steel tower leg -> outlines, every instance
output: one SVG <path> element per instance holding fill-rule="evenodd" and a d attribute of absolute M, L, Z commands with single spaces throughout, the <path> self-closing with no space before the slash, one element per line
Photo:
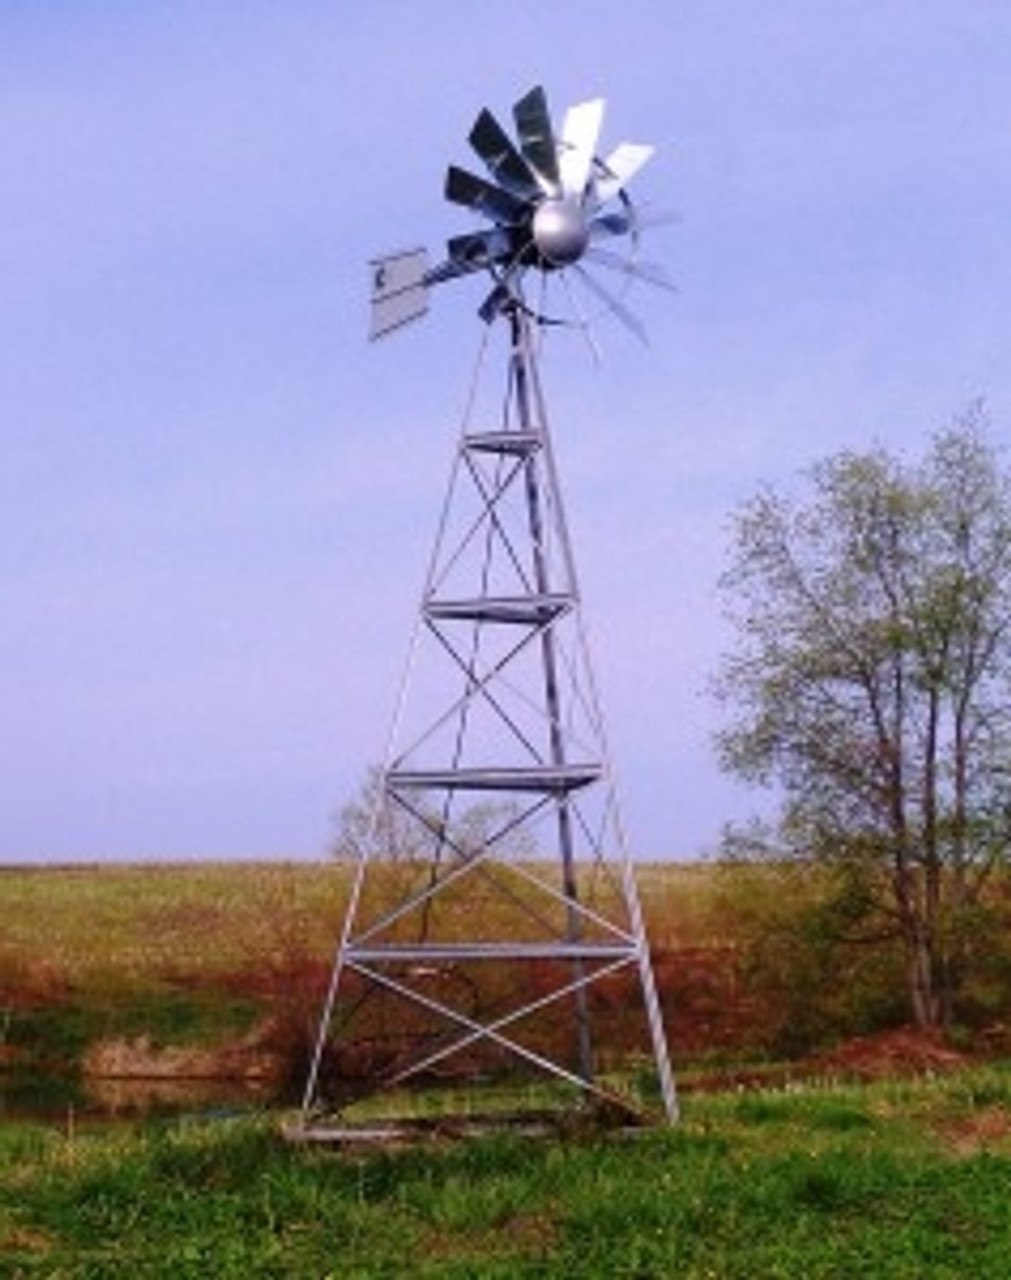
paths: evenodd
<path fill-rule="evenodd" d="M 536 421 L 531 402 L 532 386 L 536 381 L 529 317 L 519 305 L 513 305 L 508 312 L 512 347 L 510 355 L 520 430 L 530 432 Z M 552 763 L 562 769 L 567 762 L 559 684 L 555 632 L 546 628 L 540 639 L 544 674 L 544 693 L 548 719 Z M 581 917 L 576 907 L 579 895 L 575 863 L 572 818 L 566 794 L 561 794 L 557 802 L 558 848 L 562 866 L 564 893 L 570 904 L 566 914 L 568 940 L 577 945 L 582 935 Z M 549 577 L 539 472 L 529 464 L 526 469 L 525 485 L 536 588 L 541 595 L 548 595 L 553 585 Z M 594 1077 L 593 1047 L 582 962 L 576 958 L 572 966 L 578 981 L 574 997 L 576 1014 L 577 1056 L 580 1072 L 588 1081 Z M 572 577 L 572 565 L 567 564 L 568 576 Z"/>

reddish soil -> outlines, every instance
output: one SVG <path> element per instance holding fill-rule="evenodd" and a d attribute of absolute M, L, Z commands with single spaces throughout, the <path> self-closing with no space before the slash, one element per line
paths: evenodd
<path fill-rule="evenodd" d="M 684 1092 L 718 1092 L 734 1089 L 778 1088 L 797 1081 L 837 1080 L 864 1081 L 907 1078 L 913 1076 L 955 1071 L 980 1060 L 980 1056 L 959 1051 L 947 1044 L 942 1033 L 906 1027 L 851 1039 L 827 1052 L 788 1062 L 750 1068 L 728 1067 L 700 1074 L 688 1073 L 680 1085 Z"/>
<path fill-rule="evenodd" d="M 852 1080 L 871 1080 L 952 1071 L 1009 1049 L 1009 1035 L 1005 1028 L 996 1028 L 991 1036 L 979 1035 L 971 1053 L 955 1048 L 942 1032 L 906 1026 L 848 1039 L 829 1051 L 773 1066 L 734 1067 L 734 1057 L 765 1056 L 771 1010 L 748 993 L 738 977 L 738 955 L 733 947 L 700 947 L 663 951 L 653 957 L 657 981 L 667 1007 L 675 1058 L 685 1063 L 720 1056 L 729 1065 L 701 1073 L 686 1072 L 685 1089 L 703 1091 L 774 1086 L 798 1079 L 841 1078 Z"/>
<path fill-rule="evenodd" d="M 955 1153 L 961 1156 L 971 1156 L 1004 1142 L 1011 1133 L 1011 1116 L 1006 1109 L 1000 1106 L 988 1106 L 950 1123 L 945 1131 Z"/>
<path fill-rule="evenodd" d="M 904 1075 L 949 1072 L 968 1065 L 974 1057 L 952 1047 L 940 1031 L 907 1027 L 853 1039 L 812 1061 L 823 1073 L 841 1075 L 855 1079 L 870 1080 Z"/>
<path fill-rule="evenodd" d="M 803 1079 L 870 1080 L 950 1071 L 1011 1049 L 1011 1032 L 1000 1027 L 991 1039 L 979 1036 L 971 1054 L 955 1049 L 941 1033 L 904 1028 L 849 1039 L 827 1052 L 772 1066 L 739 1066 L 734 1063 L 775 1059 L 776 1053 L 768 1034 L 778 1010 L 768 1000 L 757 999 L 740 977 L 740 954 L 733 946 L 697 946 L 655 950 L 653 960 L 657 985 L 665 1011 L 680 1085 L 685 1091 L 772 1087 Z M 327 976 L 325 965 L 303 961 L 289 972 L 246 971 L 235 975 L 228 988 L 263 1003 L 264 1016 L 248 1035 L 233 1042 L 198 1048 L 154 1048 L 144 1036 L 130 1041 L 114 1039 L 94 1044 L 82 1063 L 85 1075 L 93 1078 L 170 1080 L 178 1078 L 213 1077 L 267 1081 L 284 1077 L 292 1052 L 303 1052 L 312 1035 Z M 68 988 L 59 975 L 41 967 L 18 974 L 13 1007 L 33 1008 L 61 1002 Z M 363 1043 L 347 1066 L 351 1075 L 371 1072 L 370 1045 Z M 629 985 L 638 979 L 622 977 L 610 994 L 617 1009 L 638 994 Z M 0 1070 L 17 1066 L 15 1047 L 0 1043 Z M 690 1064 L 721 1063 L 698 1071 Z"/>
<path fill-rule="evenodd" d="M 669 1023 L 671 1036 L 679 1058 L 690 1059 L 721 1053 L 730 1056 L 761 1044 L 767 1027 L 763 1012 L 743 988 L 739 978 L 739 956 L 735 947 L 727 945 L 654 949 L 652 958 L 656 982 Z"/>

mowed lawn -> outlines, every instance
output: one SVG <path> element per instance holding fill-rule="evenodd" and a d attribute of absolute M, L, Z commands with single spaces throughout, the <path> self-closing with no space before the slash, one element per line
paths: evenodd
<path fill-rule="evenodd" d="M 29 1277 L 335 1277 L 602 1277 L 740 1277 L 989 1278 L 1007 1280 L 1011 1248 L 1011 1070 L 993 1065 L 931 1080 L 862 1086 L 825 1084 L 787 1091 L 688 1097 L 679 1128 L 610 1136 L 497 1137 L 358 1151 L 290 1143 L 282 1136 L 280 1116 L 95 1129 L 0 1127 L 0 1274 Z"/>

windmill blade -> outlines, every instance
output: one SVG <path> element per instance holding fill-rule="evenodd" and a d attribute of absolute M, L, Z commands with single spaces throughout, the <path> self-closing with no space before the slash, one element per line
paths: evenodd
<path fill-rule="evenodd" d="M 471 263 L 461 260 L 448 259 L 426 271 L 424 279 L 425 285 L 430 286 L 450 281 L 487 268 L 484 263 L 477 262 Z"/>
<path fill-rule="evenodd" d="M 597 215 L 589 223 L 590 238 L 594 240 L 607 236 L 619 236 L 634 232 L 672 224 L 680 221 L 680 216 L 677 212 L 669 210 L 643 211 L 638 208 L 625 207 L 625 209 Z"/>
<path fill-rule="evenodd" d="M 681 215 L 677 210 L 659 208 L 650 210 L 638 207 L 635 214 L 635 225 L 641 229 L 651 229 L 681 223 Z"/>
<path fill-rule="evenodd" d="M 451 262 L 458 264 L 466 270 L 476 270 L 490 267 L 509 260 L 515 256 L 514 238 L 507 229 L 498 226 L 466 234 L 451 238 L 447 243 L 447 250 Z"/>
<path fill-rule="evenodd" d="M 595 99 L 572 107 L 566 112 L 559 149 L 559 172 L 562 189 L 565 195 L 581 198 L 589 180 L 602 123 L 605 104 L 603 99 Z"/>
<path fill-rule="evenodd" d="M 629 183 L 654 154 L 655 148 L 650 145 L 622 143 L 602 162 L 602 172 L 597 175 L 595 182 L 595 190 L 598 201 L 603 204 Z"/>
<path fill-rule="evenodd" d="M 603 308 L 614 313 L 641 341 L 647 342 L 645 327 L 623 301 L 630 288 L 639 281 L 674 291 L 675 287 L 660 265 L 639 260 L 640 232 L 672 220 L 677 216 L 664 212 L 642 214 L 625 189 L 654 153 L 652 146 L 623 142 L 601 160 L 598 149 L 606 106 L 602 97 L 575 104 L 566 112 L 557 131 L 553 125 L 545 91 L 539 84 L 517 100 L 511 109 L 516 132 L 508 133 L 487 107 L 478 112 L 468 138 L 483 167 L 471 169 L 452 164 L 446 170 L 444 193 L 447 200 L 480 216 L 481 228 L 448 239 L 445 258 L 431 267 L 420 249 L 392 255 L 372 262 L 372 337 L 379 336 L 425 313 L 430 287 L 484 271 L 492 277 L 479 314 L 490 321 L 515 304 L 542 325 L 573 325 L 589 335 L 589 317 Z M 529 273 L 541 281 L 544 297 L 541 306 L 530 311 L 521 294 Z M 549 305 L 548 282 L 563 287 L 569 306 Z"/>
<path fill-rule="evenodd" d="M 593 331 L 591 319 L 582 305 L 578 291 L 568 273 L 563 271 L 561 275 L 562 284 L 577 321 L 577 326 L 585 339 L 595 364 L 599 368 L 602 364 L 602 352 Z"/>
<path fill-rule="evenodd" d="M 478 310 L 478 315 L 487 324 L 491 324 L 511 301 L 514 296 L 510 285 L 503 281 L 498 283 L 485 298 Z"/>
<path fill-rule="evenodd" d="M 638 214 L 633 214 L 629 211 L 615 212 L 596 216 L 590 221 L 588 229 L 591 240 L 597 240 L 606 236 L 619 236 L 628 234 L 639 226 Z"/>
<path fill-rule="evenodd" d="M 497 275 L 496 285 L 484 300 L 478 311 L 479 317 L 489 324 L 511 304 L 516 302 L 519 296 L 520 285 L 526 269 L 520 257 L 515 255 Z"/>
<path fill-rule="evenodd" d="M 625 306 L 621 299 L 598 283 L 590 272 L 577 263 L 571 269 L 577 272 L 582 283 L 604 303 L 640 340 L 645 345 L 649 345 L 649 340 L 645 329 L 638 317 Z"/>
<path fill-rule="evenodd" d="M 606 268 L 673 292 L 678 292 L 677 288 L 669 278 L 665 270 L 661 265 L 623 256 L 601 248 L 591 246 L 585 252 L 584 257 Z"/>
<path fill-rule="evenodd" d="M 490 111 L 482 109 L 469 136 L 470 144 L 485 164 L 494 179 L 503 187 L 522 198 L 529 199 L 540 193 L 539 185 L 532 170 Z"/>
<path fill-rule="evenodd" d="M 522 154 L 543 183 L 548 194 L 555 193 L 559 185 L 557 148 L 552 127 L 545 93 L 542 87 L 537 86 L 514 105 L 514 116 Z"/>
<path fill-rule="evenodd" d="M 503 188 L 493 185 L 482 178 L 456 166 L 450 166 L 447 172 L 444 193 L 447 200 L 472 209 L 494 221 L 516 222 L 526 211 L 526 203 Z"/>

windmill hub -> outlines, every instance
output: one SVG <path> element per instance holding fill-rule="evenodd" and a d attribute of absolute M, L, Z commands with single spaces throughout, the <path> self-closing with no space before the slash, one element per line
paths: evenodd
<path fill-rule="evenodd" d="M 532 229 L 534 243 L 542 259 L 551 266 L 567 266 L 577 261 L 585 251 L 589 240 L 589 228 L 583 207 L 573 199 L 564 196 L 545 199 L 537 208 L 533 216 Z"/>

